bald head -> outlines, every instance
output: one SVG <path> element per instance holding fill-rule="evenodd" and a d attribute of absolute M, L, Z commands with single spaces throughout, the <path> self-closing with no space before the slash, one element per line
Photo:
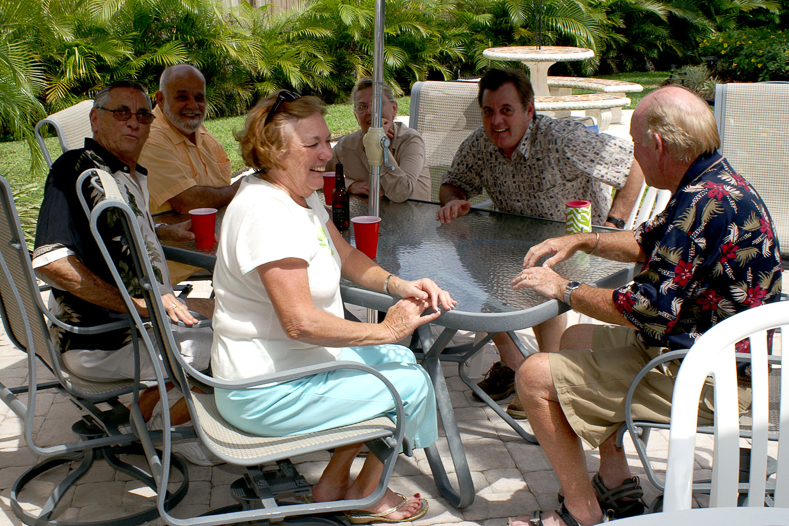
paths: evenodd
<path fill-rule="evenodd" d="M 160 87 L 156 94 L 156 99 L 168 121 L 180 132 L 195 143 L 195 132 L 202 126 L 205 117 L 206 101 L 205 89 L 206 85 L 204 76 L 195 68 L 189 65 L 184 64 L 170 67 L 163 72 L 160 78 Z"/>
<path fill-rule="evenodd" d="M 653 144 L 658 135 L 674 161 L 691 164 L 699 155 L 712 153 L 719 147 L 720 141 L 714 116 L 708 104 L 699 97 L 686 89 L 678 86 L 666 86 L 650 93 L 643 98 L 634 112 L 631 124 L 631 134 L 636 142 L 646 145 Z"/>
<path fill-rule="evenodd" d="M 159 85 L 159 90 L 165 92 L 166 92 L 168 84 L 174 79 L 182 79 L 188 82 L 202 84 L 204 90 L 205 86 L 205 79 L 201 72 L 191 65 L 186 64 L 182 64 L 169 67 L 165 69 L 160 78 Z"/>

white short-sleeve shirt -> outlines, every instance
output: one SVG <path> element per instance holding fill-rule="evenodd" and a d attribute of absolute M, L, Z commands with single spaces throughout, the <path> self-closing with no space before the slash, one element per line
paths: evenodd
<path fill-rule="evenodd" d="M 334 316 L 343 317 L 344 313 L 340 292 L 341 261 L 326 228 L 329 217 L 316 193 L 307 199 L 308 208 L 301 207 L 284 191 L 254 175 L 246 178 L 224 215 L 217 253 L 217 261 L 214 273 L 214 286 L 216 301 L 213 323 L 212 371 L 215 376 L 227 380 L 239 380 L 308 365 L 338 360 L 340 348 L 327 348 L 293 340 L 284 332 L 257 270 L 260 265 L 288 258 L 298 258 L 307 262 L 310 293 L 315 307 Z"/>

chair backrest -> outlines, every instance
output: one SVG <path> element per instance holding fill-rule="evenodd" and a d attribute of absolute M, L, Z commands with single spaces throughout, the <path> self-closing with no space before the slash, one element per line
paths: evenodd
<path fill-rule="evenodd" d="M 14 203 L 12 189 L 6 180 L 0 176 L 0 313 L 6 333 L 14 346 L 28 354 L 28 378 L 27 399 L 24 403 L 5 392 L 2 400 L 17 413 L 24 423 L 23 433 L 28 446 L 40 455 L 53 455 L 86 449 L 93 446 L 94 441 L 83 441 L 78 443 L 44 447 L 35 446 L 32 435 L 33 418 L 37 389 L 37 357 L 54 374 L 64 393 L 72 395 L 75 400 L 101 401 L 130 392 L 130 381 L 110 382 L 92 382 L 70 374 L 64 367 L 61 354 L 50 336 L 46 321 L 53 318 L 42 300 L 23 232 Z M 60 322 L 63 327 L 71 327 Z"/>
<path fill-rule="evenodd" d="M 55 130 L 63 152 L 82 147 L 86 137 L 94 137 L 89 119 L 89 113 L 93 106 L 93 100 L 86 100 L 51 115 L 37 123 L 35 127 L 35 136 L 49 167 L 53 164 L 53 159 L 46 145 L 40 130 L 45 125 L 51 125 Z"/>
<path fill-rule="evenodd" d="M 432 199 L 437 202 L 441 176 L 450 168 L 453 159 L 461 143 L 482 124 L 482 115 L 477 101 L 478 83 L 461 81 L 453 82 L 426 81 L 415 83 L 411 92 L 410 115 L 409 126 L 417 130 L 425 142 L 427 163 L 431 173 Z"/>
<path fill-rule="evenodd" d="M 745 338 L 750 338 L 752 402 L 752 438 L 748 500 L 748 506 L 761 507 L 765 505 L 766 492 L 769 414 L 768 361 L 768 330 L 781 327 L 782 335 L 789 334 L 789 308 L 783 301 L 749 309 L 719 323 L 698 339 L 682 362 L 674 387 L 672 402 L 668 460 L 664 501 L 665 512 L 691 509 L 698 404 L 688 402 L 698 400 L 708 375 L 714 377 L 715 439 L 713 457 L 710 507 L 736 507 L 738 498 L 740 429 L 738 401 L 738 378 L 734 344 Z M 775 507 L 789 507 L 789 455 L 785 454 L 789 449 L 789 383 L 789 376 L 781 374 L 780 381 L 779 452 L 773 499 Z M 781 352 L 781 369 L 789 364 L 788 353 Z"/>
<path fill-rule="evenodd" d="M 755 187 L 766 204 L 775 223 L 783 259 L 789 258 L 789 186 L 785 182 L 786 168 L 789 164 L 789 149 L 786 145 L 789 128 L 789 83 L 778 83 L 770 82 L 749 84 L 718 84 L 716 88 L 715 115 L 722 143 L 721 152 L 738 172 Z"/>
<path fill-rule="evenodd" d="M 634 228 L 644 222 L 651 219 L 664 210 L 671 197 L 671 193 L 667 190 L 659 190 L 653 187 L 649 187 L 643 182 L 636 204 L 631 211 L 626 221 L 624 229 L 629 230 Z"/>

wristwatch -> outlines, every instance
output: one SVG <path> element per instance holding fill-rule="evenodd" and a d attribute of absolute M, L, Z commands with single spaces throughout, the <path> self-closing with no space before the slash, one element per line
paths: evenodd
<path fill-rule="evenodd" d="M 618 219 L 611 216 L 607 216 L 606 222 L 608 222 L 614 224 L 616 228 L 620 229 L 624 229 L 625 225 L 625 220 L 621 219 Z"/>
<path fill-rule="evenodd" d="M 564 291 L 563 300 L 565 304 L 570 305 L 570 298 L 573 291 L 582 285 L 582 283 L 578 281 L 570 281 L 566 286 Z"/>

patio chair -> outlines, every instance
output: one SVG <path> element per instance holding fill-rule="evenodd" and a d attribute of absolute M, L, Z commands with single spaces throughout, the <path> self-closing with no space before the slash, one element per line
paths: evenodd
<path fill-rule="evenodd" d="M 653 218 L 658 214 L 664 210 L 671 197 L 671 192 L 667 190 L 659 190 L 653 187 L 648 187 L 644 181 L 636 202 L 640 204 L 632 209 L 626 221 L 624 228 L 626 230 L 631 230 L 642 223 Z"/>
<path fill-rule="evenodd" d="M 780 402 L 778 408 L 782 431 L 778 439 L 780 454 L 774 479 L 768 480 L 768 437 L 778 430 L 771 428 L 771 411 L 768 377 L 773 369 L 781 368 L 789 353 L 783 353 L 771 366 L 768 362 L 768 330 L 775 328 L 789 329 L 789 310 L 785 303 L 779 302 L 750 309 L 725 320 L 706 332 L 694 345 L 684 359 L 679 371 L 673 393 L 665 496 L 663 506 L 666 512 L 690 509 L 694 480 L 696 429 L 698 405 L 687 401 L 699 399 L 702 388 L 708 376 L 713 376 L 715 383 L 715 443 L 713 456 L 710 507 L 733 507 L 738 505 L 738 494 L 744 491 L 739 482 L 739 454 L 741 430 L 737 399 L 738 371 L 735 359 L 735 342 L 750 337 L 752 404 L 751 408 L 752 422 L 749 434 L 751 443 L 749 471 L 750 483 L 747 489 L 747 506 L 753 507 L 771 506 L 789 508 L 789 458 L 786 454 L 789 442 L 786 431 L 789 420 L 789 377 L 782 376 Z"/>
<path fill-rule="evenodd" d="M 29 386 L 7 387 L 0 383 L 0 398 L 21 418 L 24 440 L 34 453 L 47 458 L 21 475 L 11 488 L 11 507 L 19 519 L 27 525 L 64 524 L 52 518 L 53 513 L 67 490 L 89 471 L 95 460 L 104 459 L 114 468 L 142 481 L 150 487 L 155 488 L 154 480 L 141 469 L 120 459 L 118 455 L 141 454 L 136 436 L 124 430 L 129 424 L 129 411 L 119 400 L 119 396 L 132 393 L 136 401 L 137 392 L 132 381 L 92 382 L 71 374 L 65 367 L 60 350 L 49 334 L 47 323 L 55 324 L 68 331 L 83 334 L 95 334 L 129 326 L 128 320 L 95 327 L 75 327 L 62 322 L 54 317 L 43 303 L 13 199 L 13 193 L 7 181 L 0 176 L 0 313 L 6 333 L 14 346 L 27 353 Z M 38 446 L 34 441 L 34 420 L 37 393 L 44 390 L 53 390 L 68 398 L 84 411 L 82 418 L 71 427 L 80 438 L 77 442 L 45 447 Z M 57 467 L 72 462 L 80 463 L 55 489 L 37 516 L 22 508 L 17 497 L 29 482 Z M 154 519 L 158 514 L 155 506 L 146 510 L 92 524 L 108 526 L 135 525 Z M 185 495 L 188 483 L 186 478 L 174 495 L 167 495 L 168 505 L 174 505 Z M 37 383 L 39 363 L 55 377 L 55 381 Z M 175 466 L 186 475 L 186 469 L 180 461 Z M 23 402 L 18 396 L 26 393 L 27 399 Z"/>
<path fill-rule="evenodd" d="M 672 403 L 671 424 L 632 419 L 632 397 L 639 384 L 649 372 L 674 360 L 681 360 L 684 368 L 688 354 L 701 349 L 711 354 L 722 352 L 712 343 L 724 333 L 735 342 L 750 337 L 752 354 L 735 353 L 737 364 L 743 371 L 747 366 L 752 370 L 762 366 L 756 359 L 751 363 L 752 357 L 760 352 L 759 348 L 754 349 L 755 344 L 762 345 L 762 339 L 753 337 L 764 332 L 760 324 L 749 324 L 745 322 L 757 316 L 759 312 L 764 312 L 766 327 L 771 328 L 780 326 L 775 317 L 770 315 L 782 311 L 777 305 L 775 309 L 751 309 L 723 321 L 708 331 L 696 342 L 691 350 L 678 350 L 667 352 L 649 362 L 639 373 L 631 385 L 625 401 L 625 422 L 617 434 L 617 445 L 623 448 L 623 437 L 627 432 L 630 436 L 649 482 L 660 491 L 664 491 L 673 475 L 667 471 L 664 477 L 659 476 L 657 469 L 647 453 L 648 440 L 652 429 L 670 430 L 673 437 L 674 409 L 677 405 Z M 782 391 L 781 355 L 770 355 L 765 359 L 769 364 L 769 372 L 762 377 L 761 372 L 752 376 L 752 383 L 760 383 L 759 390 L 764 389 L 768 398 L 767 435 L 770 440 L 777 440 L 780 424 L 779 403 Z M 744 448 L 735 453 L 729 452 L 727 459 L 739 466 L 740 476 L 739 486 L 740 501 L 744 502 L 749 489 L 750 480 L 756 480 L 757 487 L 775 471 L 775 461 L 764 462 L 768 470 L 766 476 L 750 470 L 749 466 L 753 459 L 752 450 Z M 755 439 L 760 436 L 762 410 L 754 404 L 749 411 L 739 417 L 736 437 L 746 439 Z M 693 484 L 693 491 L 702 494 L 710 494 L 715 484 L 708 480 L 695 480 Z M 715 406 L 719 408 L 717 395 L 723 392 L 728 398 L 736 394 L 736 381 L 733 390 L 730 384 L 716 384 Z M 716 410 L 716 425 L 696 426 L 694 417 L 694 432 L 717 436 L 720 432 L 716 429 L 718 414 Z M 694 397 L 677 397 L 676 383 L 672 401 L 683 400 L 679 405 L 687 406 L 683 410 L 697 411 L 697 405 L 683 402 Z M 652 511 L 660 511 L 665 504 L 662 494 L 650 506 Z M 789 311 L 783 305 L 783 316 L 789 321 Z M 717 336 L 706 338 L 711 331 Z M 754 401 L 758 393 L 754 389 Z"/>
<path fill-rule="evenodd" d="M 765 82 L 750 84 L 718 84 L 716 88 L 715 105 L 715 115 L 722 144 L 721 152 L 738 172 L 756 189 L 766 204 L 776 226 L 784 267 L 789 256 L 789 187 L 785 182 L 786 167 L 789 163 L 789 150 L 786 145 L 789 128 L 789 83 Z"/>
<path fill-rule="evenodd" d="M 52 166 L 53 160 L 41 133 L 42 128 L 46 125 L 52 126 L 57 134 L 62 151 L 65 152 L 72 149 L 81 148 L 86 137 L 94 137 L 88 115 L 93 107 L 93 100 L 86 100 L 53 114 L 38 122 L 35 127 L 35 136 L 44 156 L 48 166 Z"/>
<path fill-rule="evenodd" d="M 237 506 L 215 510 L 203 516 L 184 519 L 177 518 L 168 513 L 162 492 L 159 496 L 161 518 L 168 524 L 179 526 L 194 525 L 213 525 L 262 520 L 278 521 L 285 518 L 337 512 L 368 507 L 382 498 L 401 447 L 409 454 L 411 447 L 404 443 L 404 415 L 402 401 L 392 385 L 379 373 L 366 365 L 348 362 L 334 362 L 257 377 L 241 382 L 223 381 L 200 373 L 185 362 L 178 351 L 171 332 L 169 318 L 164 310 L 142 236 L 131 209 L 121 199 L 105 198 L 92 211 L 91 229 L 97 234 L 95 216 L 111 209 L 123 223 L 134 264 L 134 271 L 139 278 L 150 316 L 151 331 L 165 358 L 163 364 L 170 373 L 170 377 L 184 394 L 196 434 L 209 451 L 226 462 L 247 467 L 247 475 L 230 486 L 233 496 L 240 502 Z M 356 424 L 315 433 L 283 437 L 260 437 L 243 432 L 226 422 L 217 410 L 213 394 L 213 388 L 239 389 L 274 382 L 287 381 L 334 369 L 355 369 L 375 375 L 389 388 L 396 405 L 397 425 L 384 416 Z M 384 462 L 384 471 L 377 488 L 371 495 L 363 499 L 322 503 L 306 502 L 287 504 L 284 498 L 309 493 L 309 486 L 288 459 L 293 456 L 302 455 L 363 442 Z M 165 423 L 161 476 L 157 476 L 158 487 L 165 488 L 168 484 L 170 454 L 171 428 Z M 131 316 L 139 328 L 145 323 L 131 306 L 131 299 L 122 287 L 122 292 Z M 329 519 L 312 517 L 303 519 L 313 524 L 330 523 Z M 109 258 L 100 236 L 96 236 L 105 258 Z M 141 336 L 147 345 L 151 346 L 147 332 L 140 330 Z M 151 464 L 159 464 L 156 455 L 149 457 Z M 121 283 L 119 272 L 113 271 L 117 283 Z M 202 393 L 192 391 L 190 387 L 198 387 Z"/>

